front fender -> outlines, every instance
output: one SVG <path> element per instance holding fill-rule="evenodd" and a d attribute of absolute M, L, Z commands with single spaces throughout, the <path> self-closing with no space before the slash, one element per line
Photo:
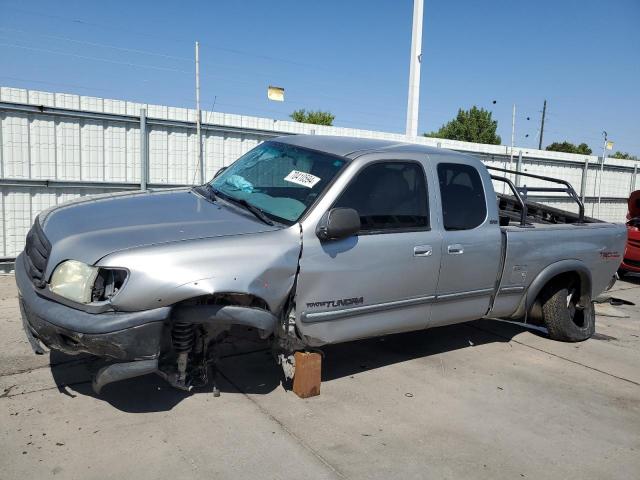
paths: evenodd
<path fill-rule="evenodd" d="M 185 241 L 162 245 L 137 248 L 112 254 L 99 261 L 98 266 L 123 267 L 130 271 L 126 286 L 111 300 L 115 309 L 125 311 L 135 311 L 172 305 L 195 297 L 223 292 L 246 293 L 262 299 L 266 302 L 271 312 L 279 312 L 292 289 L 296 273 L 301 245 L 298 225 L 288 228 L 269 232 Z"/>

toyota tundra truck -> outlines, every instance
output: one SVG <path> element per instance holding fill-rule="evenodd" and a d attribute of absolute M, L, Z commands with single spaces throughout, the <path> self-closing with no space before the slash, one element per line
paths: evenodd
<path fill-rule="evenodd" d="M 478 158 L 440 148 L 378 140 L 298 134 L 265 141 L 222 170 L 211 181 L 197 187 L 110 194 L 85 198 L 40 212 L 28 234 L 24 251 L 16 258 L 15 273 L 25 332 L 36 353 L 44 346 L 71 354 L 86 352 L 109 360 L 93 379 L 96 391 L 113 381 L 156 372 L 177 388 L 187 389 L 206 383 L 217 345 L 233 327 L 251 328 L 270 344 L 287 377 L 294 376 L 293 353 L 342 342 L 487 318 L 542 323 L 551 339 L 570 342 L 587 340 L 595 331 L 594 298 L 614 282 L 627 236 L 625 226 L 586 218 L 581 200 L 567 181 L 496 168 L 487 168 Z M 533 192 L 570 196 L 575 201 L 577 214 L 531 202 Z"/>

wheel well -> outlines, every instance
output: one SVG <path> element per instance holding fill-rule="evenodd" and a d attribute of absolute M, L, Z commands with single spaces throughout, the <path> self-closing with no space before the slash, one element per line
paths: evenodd
<path fill-rule="evenodd" d="M 184 306 L 189 305 L 209 305 L 232 306 L 237 306 L 262 309 L 270 312 L 269 306 L 265 300 L 255 295 L 239 292 L 218 292 L 218 293 L 196 297 L 182 301 L 176 305 Z"/>
<path fill-rule="evenodd" d="M 590 296 L 590 281 L 588 276 L 583 272 L 575 271 L 567 271 L 556 274 L 546 281 L 536 294 L 535 300 L 532 302 L 527 311 L 527 322 L 535 324 L 542 324 L 542 304 L 546 298 L 550 293 L 550 287 L 556 284 L 567 285 L 572 281 L 576 282 L 581 300 L 584 299 L 585 294 Z"/>
<path fill-rule="evenodd" d="M 547 295 L 550 287 L 554 285 L 554 284 L 567 285 L 572 282 L 576 282 L 581 295 L 582 295 L 583 285 L 583 280 L 581 276 L 578 272 L 574 271 L 564 272 L 556 275 L 547 281 L 544 286 L 540 291 L 536 300 L 543 299 L 545 295 Z"/>

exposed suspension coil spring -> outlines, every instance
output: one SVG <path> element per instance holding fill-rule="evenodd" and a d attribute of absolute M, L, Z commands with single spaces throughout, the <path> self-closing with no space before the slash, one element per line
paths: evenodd
<path fill-rule="evenodd" d="M 193 323 L 177 322 L 173 324 L 171 334 L 174 350 L 178 353 L 188 352 L 192 350 L 195 342 L 195 327 Z"/>

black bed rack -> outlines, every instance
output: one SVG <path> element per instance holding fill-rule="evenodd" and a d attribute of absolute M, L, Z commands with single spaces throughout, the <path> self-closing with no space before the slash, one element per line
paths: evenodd
<path fill-rule="evenodd" d="M 512 191 L 517 202 L 521 206 L 520 226 L 527 226 L 526 220 L 528 212 L 526 203 L 529 192 L 561 192 L 565 193 L 578 204 L 579 211 L 578 216 L 578 224 L 584 223 L 584 204 L 572 186 L 568 181 L 551 177 L 520 172 L 520 171 L 487 166 L 487 170 L 511 174 L 538 179 L 562 185 L 564 187 L 530 187 L 526 186 L 520 187 L 515 185 L 512 181 L 505 177 L 495 175 L 491 175 L 492 180 L 505 182 Z"/>

